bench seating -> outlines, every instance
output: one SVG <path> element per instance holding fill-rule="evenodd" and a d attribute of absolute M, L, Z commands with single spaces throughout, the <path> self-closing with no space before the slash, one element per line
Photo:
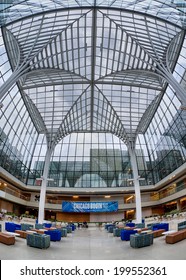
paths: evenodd
<path fill-rule="evenodd" d="M 2 232 L 0 232 L 0 243 L 2 243 L 8 245 L 14 245 L 15 243 L 15 236 L 12 236 Z"/>
<path fill-rule="evenodd" d="M 21 238 L 25 238 L 26 240 L 27 232 L 23 230 L 15 230 L 15 233 L 21 234 L 20 235 Z"/>
<path fill-rule="evenodd" d="M 183 240 L 186 239 L 186 230 L 182 230 L 178 231 L 174 233 L 166 235 L 165 241 L 167 242 L 165 243 L 172 244 L 173 244 Z"/>
<path fill-rule="evenodd" d="M 157 229 L 159 230 L 154 230 L 153 233 L 154 238 L 161 236 L 162 236 L 162 233 L 165 232 L 165 229 Z"/>

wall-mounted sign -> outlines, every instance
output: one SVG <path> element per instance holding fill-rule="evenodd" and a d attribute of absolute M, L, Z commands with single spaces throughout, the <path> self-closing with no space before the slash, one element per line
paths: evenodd
<path fill-rule="evenodd" d="M 65 212 L 114 212 L 118 211 L 118 203 L 117 201 L 99 202 L 69 202 L 66 201 L 62 202 L 62 211 Z"/>

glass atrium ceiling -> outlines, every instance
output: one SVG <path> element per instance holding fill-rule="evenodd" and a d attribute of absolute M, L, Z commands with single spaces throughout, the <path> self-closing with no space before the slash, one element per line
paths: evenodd
<path fill-rule="evenodd" d="M 76 0 L 31 0 L 8 0 L 0 5 L 1 22 L 4 41 L 12 69 L 13 74 L 6 82 L 10 87 L 17 82 L 24 101 L 39 133 L 46 134 L 49 147 L 54 147 L 62 138 L 73 132 L 110 132 L 122 139 L 127 145 L 134 143 L 138 134 L 145 132 L 159 104 L 167 85 L 168 74 L 173 72 L 185 34 L 185 18 L 186 8 L 185 1 L 163 0 L 158 1 L 144 0 L 131 1 L 111 0 L 84 1 Z"/>

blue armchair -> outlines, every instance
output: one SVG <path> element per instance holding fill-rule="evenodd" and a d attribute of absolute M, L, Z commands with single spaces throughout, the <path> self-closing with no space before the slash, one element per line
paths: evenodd
<path fill-rule="evenodd" d="M 152 245 L 153 243 L 153 232 L 152 234 L 150 233 L 146 233 L 144 234 L 134 234 L 130 235 L 130 246 L 134 248 L 139 248 Z"/>
<path fill-rule="evenodd" d="M 33 225 L 29 224 L 23 224 L 25 223 L 21 224 L 21 230 L 23 230 L 24 231 L 33 229 Z"/>
<path fill-rule="evenodd" d="M 36 223 L 35 225 L 35 229 L 43 229 L 44 227 L 44 225 L 42 224 Z"/>
<path fill-rule="evenodd" d="M 49 247 L 50 247 L 50 236 L 44 234 L 40 234 L 34 233 L 32 234 L 27 234 L 26 241 L 27 239 L 27 245 L 33 247 L 38 248 L 45 249 Z"/>
<path fill-rule="evenodd" d="M 67 229 L 65 228 L 58 228 L 57 231 L 58 229 L 61 233 L 61 237 L 67 237 Z"/>

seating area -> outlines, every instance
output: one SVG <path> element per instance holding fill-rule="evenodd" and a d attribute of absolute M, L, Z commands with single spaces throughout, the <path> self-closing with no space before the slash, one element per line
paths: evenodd
<path fill-rule="evenodd" d="M 166 243 L 170 244 L 174 244 L 185 239 L 186 239 L 186 230 L 181 230 L 177 231 L 177 232 L 166 235 L 165 242 L 166 240 Z"/>
<path fill-rule="evenodd" d="M 50 236 L 50 241 L 60 241 L 62 236 L 61 233 L 61 231 L 57 230 L 46 230 L 48 231 L 44 231 L 44 235 L 45 234 Z"/>
<path fill-rule="evenodd" d="M 24 231 L 33 229 L 35 227 L 33 225 L 24 223 L 21 223 L 21 230 Z"/>
<path fill-rule="evenodd" d="M 181 230 L 186 229 L 186 221 L 181 221 L 183 222 L 178 223 L 178 231 Z"/>
<path fill-rule="evenodd" d="M 149 229 L 154 230 L 152 231 L 156 230 L 163 229 L 166 231 L 170 230 L 169 229 L 169 224 L 167 223 L 151 223 L 153 224 L 148 225 L 150 224 L 147 225 Z"/>
<path fill-rule="evenodd" d="M 45 234 L 40 234 L 35 233 L 31 234 L 28 234 L 26 240 L 27 240 L 27 244 L 28 246 L 42 249 L 46 249 L 50 247 L 50 236 Z"/>
<path fill-rule="evenodd" d="M 75 232 L 76 227 L 75 225 L 70 223 L 66 226 L 62 225 L 64 226 L 57 225 L 57 227 L 52 226 L 52 224 L 51 223 L 47 223 L 39 224 L 38 223 L 34 224 L 23 223 L 19 224 L 12 222 L 5 222 L 4 227 L 5 231 L 2 236 L 2 243 L 8 244 L 12 242 L 14 242 L 15 244 L 15 236 L 19 237 L 27 240 L 27 244 L 33 247 L 37 247 L 39 248 L 43 246 L 45 246 L 42 248 L 49 245 L 42 245 L 43 241 L 40 240 L 38 236 L 48 236 L 47 239 L 48 237 L 50 241 L 61 241 L 62 236 L 63 237 L 67 237 L 68 234 L 73 232 L 74 230 Z M 14 237 L 13 233 L 12 236 L 7 234 L 6 233 L 6 232 L 15 233 Z M 34 235 L 33 238 L 29 235 Z M 36 245 L 40 244 L 41 242 L 41 245 Z"/>
<path fill-rule="evenodd" d="M 113 233 L 111 233 L 104 229 L 104 226 L 100 227 L 89 227 L 88 229 L 78 228 L 73 234 L 68 234 L 64 241 L 63 236 L 60 241 L 56 240 L 52 241 L 50 235 L 54 230 L 54 224 L 48 229 L 44 228 L 43 231 L 51 232 L 46 234 L 38 230 L 38 233 L 34 233 L 33 230 L 24 231 L 16 230 L 15 233 L 19 233 L 21 236 L 8 236 L 12 238 L 6 238 L 5 243 L 0 244 L 0 250 L 3 257 L 8 258 L 8 249 L 10 258 L 12 253 L 13 258 L 24 258 L 25 254 L 29 258 L 27 259 L 38 258 L 39 260 L 40 249 L 44 250 L 43 254 L 44 258 L 50 258 L 50 257 L 62 259 L 75 259 L 82 256 L 89 257 L 99 259 L 100 256 L 110 259 L 111 257 L 108 251 L 112 252 L 112 256 L 116 259 L 122 259 L 124 260 L 129 257 L 135 259 L 141 258 L 141 251 L 143 257 L 152 258 L 157 259 L 162 256 L 167 256 L 173 258 L 172 253 L 175 253 L 176 258 L 179 258 L 179 253 L 185 245 L 185 234 L 183 235 L 183 231 L 180 231 L 175 234 L 170 234 L 164 237 L 162 234 L 165 230 L 163 229 L 157 230 L 150 232 L 151 231 L 144 232 L 137 229 L 135 233 L 133 229 L 128 229 L 114 228 Z M 127 240 L 123 241 L 118 233 L 118 238 L 113 235 L 116 229 L 120 231 L 124 230 L 128 233 Z M 177 228 L 177 223 L 169 225 L 170 231 Z M 50 241 L 50 245 L 44 241 L 42 237 L 47 235 Z M 14 246 L 7 246 L 12 239 Z M 2 229 L 4 232 L 5 225 L 3 222 Z M 65 226 L 61 228 L 67 232 Z M 74 255 L 72 253 L 73 251 L 79 253 Z M 24 237 L 30 235 L 34 237 Z M 59 228 L 61 225 L 57 225 Z"/>
<path fill-rule="evenodd" d="M 117 228 L 117 227 L 113 229 L 113 236 L 118 237 L 122 236 L 121 235 L 121 230 L 124 228 Z"/>
<path fill-rule="evenodd" d="M 21 230 L 21 226 L 22 225 L 11 222 L 6 222 L 5 225 L 5 230 L 9 232 L 15 232 L 15 230 Z"/>
<path fill-rule="evenodd" d="M 27 232 L 24 230 L 15 230 L 15 233 L 20 234 L 20 237 L 26 239 L 27 235 Z"/>
<path fill-rule="evenodd" d="M 14 245 L 15 243 L 15 236 L 12 236 L 2 232 L 0 232 L 0 243 L 2 243 L 8 245 Z"/>
<path fill-rule="evenodd" d="M 121 240 L 124 241 L 129 241 L 130 239 L 130 235 L 133 234 L 138 233 L 138 231 L 136 230 L 130 229 L 132 230 L 128 229 L 123 229 L 122 231 L 121 229 L 121 233 L 120 237 L 121 235 Z"/>
<path fill-rule="evenodd" d="M 162 236 L 162 233 L 165 232 L 165 229 L 158 229 L 153 231 L 153 236 L 154 238 Z"/>
<path fill-rule="evenodd" d="M 153 244 L 153 233 L 148 233 L 138 234 L 139 233 L 130 235 L 130 246 L 134 248 L 139 248 L 149 246 Z"/>

